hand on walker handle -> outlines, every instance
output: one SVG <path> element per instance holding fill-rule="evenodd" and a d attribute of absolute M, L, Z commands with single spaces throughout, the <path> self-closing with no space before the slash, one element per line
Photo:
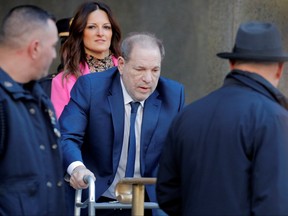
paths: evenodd
<path fill-rule="evenodd" d="M 81 165 L 82 166 L 77 166 L 73 171 L 70 178 L 70 185 L 75 189 L 84 189 L 88 188 L 89 185 L 88 184 L 84 182 L 84 176 L 88 175 L 93 177 L 93 178 L 95 182 L 95 177 L 93 173 L 88 169 L 85 166 Z"/>

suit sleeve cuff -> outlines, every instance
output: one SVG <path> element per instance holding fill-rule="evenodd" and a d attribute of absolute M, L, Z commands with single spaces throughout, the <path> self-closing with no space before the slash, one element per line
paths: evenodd
<path fill-rule="evenodd" d="M 77 166 L 83 165 L 84 167 L 84 164 L 80 161 L 77 161 L 73 162 L 68 166 L 67 171 L 67 172 L 70 176 L 72 172 Z"/>

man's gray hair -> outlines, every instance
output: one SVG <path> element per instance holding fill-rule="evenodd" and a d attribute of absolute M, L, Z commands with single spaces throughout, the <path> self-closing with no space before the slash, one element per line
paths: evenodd
<path fill-rule="evenodd" d="M 129 61 L 130 56 L 132 49 L 135 44 L 145 47 L 158 47 L 160 52 L 161 58 L 163 60 L 165 55 L 165 51 L 164 46 L 161 40 L 157 38 L 156 37 L 154 34 L 147 32 L 132 32 L 125 38 L 121 44 L 121 56 L 127 61 Z"/>

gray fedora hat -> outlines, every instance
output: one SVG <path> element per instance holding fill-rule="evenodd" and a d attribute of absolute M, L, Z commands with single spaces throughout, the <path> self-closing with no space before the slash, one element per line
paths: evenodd
<path fill-rule="evenodd" d="M 232 52 L 222 52 L 217 54 L 218 57 L 226 59 L 237 60 L 265 61 L 274 62 L 281 62 L 288 61 L 288 54 L 284 52 L 281 36 L 279 31 L 275 24 L 271 23 L 252 21 L 254 22 L 248 22 L 240 25 L 237 33 L 236 38 L 235 44 Z"/>

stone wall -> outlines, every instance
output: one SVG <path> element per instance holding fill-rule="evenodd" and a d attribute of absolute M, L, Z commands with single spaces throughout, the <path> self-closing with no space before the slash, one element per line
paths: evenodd
<path fill-rule="evenodd" d="M 128 32 L 135 31 L 150 31 L 155 33 L 158 37 L 162 39 L 166 48 L 166 56 L 163 62 L 162 69 L 162 75 L 180 81 L 185 85 L 186 91 L 186 99 L 187 103 L 191 102 L 203 96 L 222 85 L 224 76 L 229 72 L 228 61 L 220 59 L 216 57 L 216 52 L 229 51 L 232 49 L 237 28 L 241 22 L 252 20 L 271 21 L 276 23 L 282 32 L 286 49 L 288 40 L 287 29 L 288 4 L 287 0 L 199 0 L 126 0 L 119 1 L 113 0 L 104 0 L 112 9 L 120 24 L 124 37 Z M 13 6 L 26 3 L 38 5 L 52 12 L 59 19 L 65 17 L 72 16 L 77 6 L 84 1 L 76 0 L 20 0 L 0 0 L 0 18 Z M 287 96 L 288 92 L 287 84 L 288 82 L 288 76 L 286 71 L 284 77 L 280 84 L 280 88 Z M 51 68 L 51 72 L 56 70 L 59 60 L 57 59 Z"/>

